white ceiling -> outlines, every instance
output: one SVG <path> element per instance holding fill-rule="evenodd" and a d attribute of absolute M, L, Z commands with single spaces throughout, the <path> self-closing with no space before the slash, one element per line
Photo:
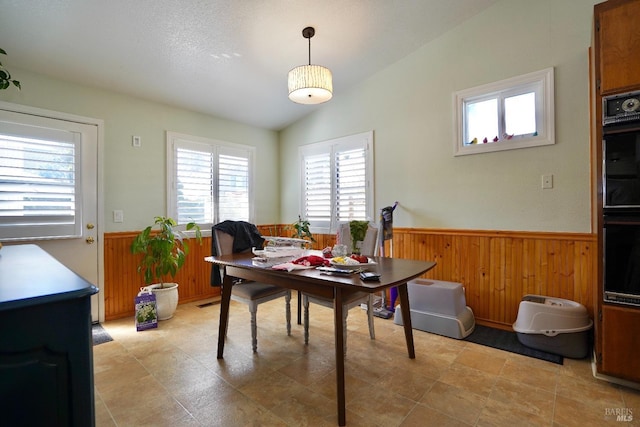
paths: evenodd
<path fill-rule="evenodd" d="M 0 59 L 18 81 L 21 75 L 11 70 L 12 66 L 83 84 L 104 88 L 268 129 L 279 130 L 320 107 L 296 104 L 288 100 L 286 76 L 290 68 L 308 63 L 308 43 L 301 33 L 305 26 L 314 26 L 317 32 L 311 40 L 311 62 L 329 67 L 333 72 L 334 100 L 362 80 L 396 61 L 493 4 L 497 0 L 0 0 L 0 45 L 9 55 Z M 23 81 L 23 91 L 30 88 Z"/>

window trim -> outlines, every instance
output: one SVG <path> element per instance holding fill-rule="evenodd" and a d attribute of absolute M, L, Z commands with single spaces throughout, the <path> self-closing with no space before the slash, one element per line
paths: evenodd
<path fill-rule="evenodd" d="M 330 234 L 336 233 L 338 229 L 338 224 L 336 208 L 335 157 L 336 147 L 340 152 L 363 147 L 365 152 L 365 160 L 366 202 L 365 204 L 366 220 L 373 221 L 375 217 L 374 212 L 374 139 L 373 130 L 361 133 L 337 138 L 333 139 L 300 146 L 298 151 L 299 165 L 299 183 L 300 187 L 299 200 L 299 211 L 304 219 L 305 205 L 305 182 L 304 178 L 305 174 L 305 156 L 316 155 L 329 152 L 331 161 L 330 167 L 332 179 L 331 188 L 331 215 L 328 226 L 325 224 L 319 225 L 311 223 L 310 229 L 313 233 Z"/>
<path fill-rule="evenodd" d="M 458 156 L 542 146 L 555 144 L 554 81 L 554 67 L 467 89 L 455 92 L 453 96 L 455 127 L 453 146 L 454 146 L 454 156 Z M 511 96 L 531 92 L 531 88 L 539 88 L 540 97 L 536 96 L 536 126 L 538 130 L 538 136 L 524 136 L 511 140 L 485 144 L 476 144 L 470 145 L 464 143 L 466 122 L 465 111 L 465 103 L 471 100 L 475 101 L 497 97 L 502 100 L 507 96 Z M 499 102 L 499 115 L 498 120 L 504 121 L 503 102 Z"/>
<path fill-rule="evenodd" d="M 255 169 L 256 147 L 248 145 L 232 143 L 225 141 L 190 135 L 170 131 L 166 131 L 166 150 L 167 160 L 166 169 L 167 215 L 173 218 L 178 218 L 177 207 L 177 192 L 175 179 L 176 173 L 176 159 L 174 146 L 176 142 L 181 142 L 186 145 L 197 146 L 205 146 L 209 148 L 218 155 L 222 153 L 228 154 L 237 151 L 242 151 L 248 153 L 249 165 L 248 189 L 249 207 L 249 222 L 255 223 Z M 213 225 L 219 221 L 219 213 L 216 208 L 213 223 L 201 223 L 197 224 L 202 228 L 203 235 L 208 236 Z M 214 188 L 215 203 L 219 203 L 218 196 L 219 188 Z M 218 177 L 218 164 L 216 161 L 214 175 Z"/>

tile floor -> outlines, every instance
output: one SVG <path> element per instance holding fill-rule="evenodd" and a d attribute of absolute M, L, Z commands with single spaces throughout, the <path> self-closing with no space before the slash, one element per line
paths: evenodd
<path fill-rule="evenodd" d="M 108 322 L 103 325 L 115 340 L 94 347 L 96 418 L 98 427 L 115 426 L 337 426 L 332 311 L 316 305 L 311 306 L 310 344 L 303 346 L 303 326 L 293 324 L 291 337 L 285 334 L 284 299 L 258 306 L 258 354 L 251 353 L 249 319 L 246 306 L 232 302 L 224 361 L 216 359 L 219 304 L 198 308 L 204 301 L 179 306 L 174 318 L 161 322 L 158 329 L 136 332 L 132 318 Z M 347 426 L 581 426 L 640 426 L 640 392 L 592 378 L 589 360 L 566 359 L 563 366 L 415 330 L 416 360 L 407 358 L 403 329 L 391 320 L 375 318 L 376 340 L 369 340 L 365 311 L 357 308 L 349 312 L 346 368 Z M 616 421 L 615 412 L 624 410 L 634 418 L 629 422 Z M 292 307 L 295 322 L 295 298 Z"/>

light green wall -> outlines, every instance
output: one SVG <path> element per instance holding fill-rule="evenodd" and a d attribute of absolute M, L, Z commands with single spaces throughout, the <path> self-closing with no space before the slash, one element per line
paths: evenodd
<path fill-rule="evenodd" d="M 10 67 L 13 76 L 21 81 L 24 89 L 0 91 L 0 100 L 104 120 L 104 196 L 105 232 L 138 230 L 165 209 L 165 130 L 257 146 L 256 223 L 290 222 L 298 216 L 299 202 L 297 146 L 370 130 L 375 132 L 375 158 L 376 212 L 397 200 L 401 203 L 394 216 L 396 226 L 472 229 L 590 232 L 588 57 L 594 0 L 503 0 L 489 9 L 370 78 L 348 92 L 335 91 L 334 98 L 315 113 L 277 133 L 112 92 L 77 85 Z M 555 66 L 556 145 L 453 158 L 453 92 L 478 85 L 546 68 Z M 554 188 L 546 191 L 540 188 L 541 174 L 554 174 Z M 112 210 L 123 209 L 125 223 L 112 223 Z M 132 134 L 142 137 L 142 149 L 131 148 Z"/>
<path fill-rule="evenodd" d="M 299 214 L 297 146 L 370 130 L 375 132 L 375 212 L 397 200 L 401 203 L 394 215 L 395 226 L 465 229 L 590 232 L 589 100 L 588 59 L 594 1 L 587 0 L 504 0 L 363 82 L 348 92 L 335 91 L 333 99 L 316 112 L 282 131 L 280 135 L 280 163 L 289 166 L 281 170 L 282 221 L 292 220 Z M 542 69 L 555 67 L 555 145 L 457 157 L 453 157 L 453 92 Z M 554 174 L 554 189 L 541 189 L 542 174 Z"/>
<path fill-rule="evenodd" d="M 104 163 L 104 232 L 140 230 L 152 222 L 154 216 L 166 214 L 166 139 L 165 134 L 166 130 L 202 137 L 255 146 L 257 162 L 256 193 L 256 223 L 277 223 L 279 218 L 278 163 L 278 137 L 277 133 L 202 114 L 192 112 L 112 92 L 77 85 L 10 67 L 13 77 L 21 81 L 22 91 L 11 89 L 0 92 L 0 100 L 20 104 L 104 120 L 103 165 Z M 112 213 L 114 209 L 123 210 L 125 222 L 114 224 Z M 132 135 L 140 136 L 143 145 L 139 148 L 132 148 Z"/>

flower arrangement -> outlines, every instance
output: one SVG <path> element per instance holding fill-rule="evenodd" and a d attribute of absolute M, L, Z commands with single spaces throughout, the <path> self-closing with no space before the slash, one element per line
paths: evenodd
<path fill-rule="evenodd" d="M 136 314 L 138 323 L 142 324 L 143 323 L 152 321 L 157 318 L 155 303 L 145 302 L 137 305 L 136 308 Z"/>

